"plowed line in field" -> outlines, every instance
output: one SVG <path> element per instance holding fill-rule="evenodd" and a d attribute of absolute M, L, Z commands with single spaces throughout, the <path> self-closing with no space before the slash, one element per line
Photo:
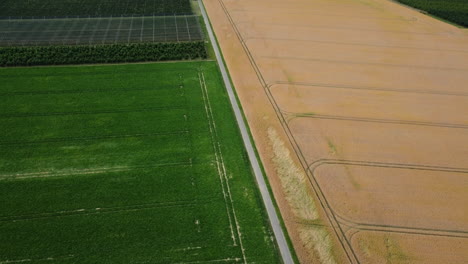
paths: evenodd
<path fill-rule="evenodd" d="M 83 209 L 69 210 L 59 211 L 47 213 L 42 213 L 22 215 L 6 216 L 0 217 L 0 222 L 13 222 L 33 220 L 37 219 L 52 218 L 71 216 L 92 215 L 96 214 L 115 213 L 137 211 L 158 208 L 185 207 L 195 206 L 201 203 L 207 203 L 212 201 L 215 199 L 206 199 L 202 200 L 189 200 L 185 201 L 165 202 L 142 204 L 138 204 L 134 205 L 113 207 L 93 208 Z"/>
<path fill-rule="evenodd" d="M 401 49 L 420 50 L 435 51 L 439 52 L 443 51 L 444 52 L 453 52 L 468 53 L 468 50 L 448 49 L 441 49 L 425 47 L 415 47 L 407 46 L 391 45 L 371 43 L 347 42 L 333 41 L 329 41 L 313 39 L 300 39 L 284 38 L 280 38 L 264 36 L 253 36 L 245 38 L 245 42 L 256 39 L 263 40 L 270 40 L 289 41 L 306 42 L 310 42 L 330 44 L 356 46 L 369 46 L 374 47 L 397 48 Z"/>
<path fill-rule="evenodd" d="M 441 36 L 445 36 L 449 33 L 444 32 L 438 33 L 426 33 L 406 31 L 388 30 L 376 30 L 368 28 L 368 29 L 364 28 L 348 27 L 339 27 L 320 25 L 313 25 L 295 24 L 275 23 L 259 22 L 255 22 L 256 25 L 260 25 L 280 27 L 295 28 L 315 28 L 319 30 L 327 29 L 347 31 L 368 32 L 372 32 L 393 33 L 398 34 L 421 35 L 430 35 Z M 237 25 L 244 24 L 251 24 L 250 20 L 245 22 L 238 22 Z"/>
<path fill-rule="evenodd" d="M 282 60 L 294 60 L 301 61 L 314 62 L 334 64 L 357 65 L 369 65 L 373 66 L 392 67 L 398 68 L 421 69 L 436 70 L 443 71 L 468 71 L 468 69 L 448 67 L 437 67 L 433 66 L 413 65 L 402 64 L 382 63 L 366 62 L 358 61 L 336 60 L 332 60 L 316 58 L 297 57 L 285 56 L 261 56 L 261 58 L 269 59 Z"/>
<path fill-rule="evenodd" d="M 57 138 L 49 139 L 45 140 L 31 141 L 18 141 L 4 142 L 0 142 L 0 145 L 26 145 L 33 144 L 54 143 L 59 142 L 82 141 L 91 141 L 103 139 L 131 138 L 136 137 L 149 137 L 154 136 L 173 135 L 177 135 L 186 134 L 190 131 L 186 130 L 182 130 L 178 131 L 161 132 L 142 134 L 143 133 L 136 134 L 114 135 L 109 135 L 90 137 L 79 137 Z"/>
<path fill-rule="evenodd" d="M 155 92 L 163 90 L 173 90 L 178 91 L 178 88 L 174 87 L 167 87 L 155 89 L 154 87 L 152 88 L 125 88 L 119 89 L 117 88 L 107 89 L 79 90 L 81 89 L 73 90 L 51 90 L 33 91 L 35 92 L 29 91 L 24 91 L 8 92 L 0 93 L 0 96 L 23 95 L 40 95 L 47 94 L 45 95 L 52 94 L 68 94 L 97 93 L 120 92 L 146 91 L 155 91 Z"/>
<path fill-rule="evenodd" d="M 244 262 L 246 264 L 245 250 L 243 246 L 240 230 L 240 228 L 235 211 L 234 204 L 224 163 L 224 161 L 219 141 L 216 125 L 213 114 L 208 92 L 203 72 L 199 73 L 200 86 L 202 91 L 203 99 L 205 106 L 206 115 L 209 125 L 210 132 L 213 149 L 215 155 L 216 163 L 217 168 L 224 199 L 229 222 L 230 223 L 231 237 L 233 241 L 233 245 L 237 246 L 236 238 L 234 234 L 234 225 L 235 227 Z"/>
<path fill-rule="evenodd" d="M 372 21 L 379 20 L 385 20 L 406 21 L 417 21 L 417 18 L 384 18 L 380 17 L 364 16 L 351 16 L 347 15 L 331 14 L 316 13 L 308 12 L 307 13 L 303 12 L 284 12 L 283 10 L 282 14 L 305 14 L 309 16 L 315 16 L 332 17 L 349 18 L 353 19 L 374 20 Z M 237 10 L 233 9 L 229 12 L 232 13 L 240 13 L 238 12 L 247 13 L 263 13 L 266 11 L 262 10 Z"/>
<path fill-rule="evenodd" d="M 336 165 L 351 165 L 358 166 L 381 167 L 387 168 L 406 169 L 420 170 L 431 171 L 445 172 L 462 173 L 468 173 L 468 168 L 461 168 L 440 166 L 424 165 L 404 163 L 375 162 L 371 161 L 348 160 L 332 159 L 319 159 L 309 164 L 307 170 L 313 174 L 315 170 L 319 167 L 323 165 L 329 164 Z"/>
<path fill-rule="evenodd" d="M 78 115 L 84 115 L 107 114 L 121 113 L 144 112 L 152 112 L 170 110 L 176 110 L 185 109 L 185 106 L 169 106 L 167 107 L 152 107 L 136 109 L 116 109 L 112 110 L 92 111 L 86 111 L 64 112 L 60 112 L 38 113 L 22 113 L 0 114 L 0 118 L 13 118 L 17 117 L 21 118 L 24 117 L 47 116 L 55 116 Z"/>
<path fill-rule="evenodd" d="M 336 217 L 339 223 L 350 228 L 361 230 L 386 232 L 403 233 L 407 234 L 426 235 L 451 237 L 468 238 L 468 231 L 460 230 L 453 230 L 430 228 L 423 228 L 392 225 L 384 225 L 364 223 L 355 222 L 340 215 L 330 206 L 330 209 Z M 323 165 L 346 165 L 372 167 L 379 167 L 397 169 L 404 169 L 428 171 L 446 172 L 468 174 L 468 168 L 461 168 L 437 166 L 412 164 L 394 163 L 389 163 L 365 161 L 331 159 L 330 159 L 319 159 L 309 164 L 308 170 L 315 179 L 315 170 Z"/>
<path fill-rule="evenodd" d="M 0 260 L 0 264 L 5 264 L 24 263 L 41 261 L 62 261 L 65 259 L 70 259 L 74 257 L 74 255 L 67 255 L 63 256 L 60 256 L 43 258 L 39 258 L 33 259 L 35 258 L 29 258 L 13 260 Z"/>
<path fill-rule="evenodd" d="M 406 93 L 427 94 L 441 95 L 454 96 L 468 96 L 468 93 L 454 93 L 442 91 L 428 90 L 403 89 L 388 88 L 359 86 L 335 84 L 319 83 L 299 82 L 276 81 L 268 85 L 269 90 L 270 89 L 277 85 L 293 85 L 311 87 L 324 87 L 334 89 L 348 89 L 361 90 L 382 91 L 386 91 Z"/>
<path fill-rule="evenodd" d="M 468 129 L 468 125 L 458 124 L 442 123 L 428 122 L 405 120 L 378 119 L 372 118 L 367 118 L 355 117 L 343 116 L 325 115 L 302 113 L 297 113 L 282 111 L 284 114 L 292 116 L 288 121 L 288 125 L 294 120 L 298 118 L 305 118 L 322 119 L 329 120 L 352 121 L 360 122 L 379 123 L 385 123 L 406 125 L 429 126 L 440 127 L 453 128 L 464 129 Z"/>
<path fill-rule="evenodd" d="M 171 166 L 192 166 L 191 158 L 188 162 L 181 162 L 165 163 L 149 165 L 133 166 L 122 166 L 110 167 L 91 169 L 83 169 L 57 172 L 49 171 L 29 173 L 20 173 L 6 174 L 0 175 L 0 181 L 3 180 L 27 179 L 32 178 L 41 178 L 56 177 L 76 175 L 83 175 L 96 174 L 116 172 L 129 171 L 137 169 L 145 169 L 162 167 Z"/>

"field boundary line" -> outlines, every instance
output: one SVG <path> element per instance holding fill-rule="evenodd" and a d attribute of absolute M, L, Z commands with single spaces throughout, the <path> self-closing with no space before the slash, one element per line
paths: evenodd
<path fill-rule="evenodd" d="M 158 202 L 143 204 L 139 204 L 123 206 L 111 207 L 93 208 L 69 210 L 60 211 L 45 213 L 40 213 L 23 215 L 3 216 L 0 217 L 0 222 L 12 222 L 25 221 L 37 219 L 51 218 L 71 216 L 75 216 L 99 214 L 112 213 L 127 212 L 145 210 L 157 208 L 185 207 L 195 206 L 200 204 L 200 202 L 204 203 L 208 203 L 214 200 L 212 197 L 211 199 L 193 200 L 188 200 L 168 202 Z"/>
<path fill-rule="evenodd" d="M 90 137 L 80 137 L 58 138 L 54 138 L 45 140 L 31 141 L 20 141 L 4 142 L 0 141 L 0 145 L 26 145 L 33 144 L 54 143 L 58 142 L 81 141 L 90 141 L 102 139 L 130 138 L 133 137 L 149 137 L 154 136 L 175 135 L 186 134 L 190 131 L 184 130 L 179 131 L 159 132 L 154 133 L 138 134 L 111 135 L 107 135 Z"/>
<path fill-rule="evenodd" d="M 70 90 L 56 90 L 36 91 L 12 92 L 8 92 L 0 93 L 0 95 L 32 95 L 53 94 L 71 94 L 80 93 L 78 94 L 87 93 L 92 93 L 115 92 L 121 92 L 144 91 L 153 91 L 170 90 L 174 90 L 177 88 L 162 88 L 156 89 L 153 87 L 149 88 L 132 88 L 128 89 L 126 88 L 122 89 L 118 89 L 112 88 L 114 89 L 98 89 Z"/>
<path fill-rule="evenodd" d="M 214 130 L 216 140 L 215 144 L 217 145 L 219 156 L 220 156 L 222 172 L 223 177 L 224 177 L 231 206 L 234 219 L 236 226 L 239 242 L 242 252 L 244 262 L 246 263 L 247 261 L 245 254 L 245 249 L 243 245 L 242 238 L 242 234 L 240 230 L 240 225 L 238 221 L 237 215 L 235 210 L 234 203 L 229 183 L 229 178 L 228 178 L 224 160 L 218 134 L 216 127 L 216 123 L 214 119 L 208 91 L 205 80 L 203 71 L 201 74 L 203 81 L 204 88 L 206 95 L 209 109 L 212 119 Z"/>
<path fill-rule="evenodd" d="M 48 171 L 29 173 L 24 173 L 0 174 L 0 181 L 21 179 L 40 178 L 56 177 L 76 175 L 85 175 L 92 174 L 109 173 L 127 171 L 138 169 L 145 169 L 162 167 L 171 166 L 192 166 L 192 161 L 190 158 L 189 161 L 181 162 L 163 163 L 150 165 L 130 166 L 120 166 L 105 168 L 89 169 L 71 170 L 67 171 L 63 170 L 60 172 L 52 172 Z"/>
<path fill-rule="evenodd" d="M 464 72 L 468 71 L 468 69 L 461 68 L 443 67 L 416 65 L 397 64 L 389 63 L 367 62 L 356 61 L 342 60 L 332 60 L 316 58 L 297 57 L 287 56 L 261 56 L 260 58 L 275 60 L 293 60 L 298 61 L 315 62 L 335 64 L 359 65 L 369 65 L 374 66 L 391 67 L 398 68 L 421 69 L 429 70 L 452 71 L 460 71 Z"/>
<path fill-rule="evenodd" d="M 13 260 L 0 260 L 0 264 L 6 264 L 23 263 L 41 261 L 57 261 L 66 259 L 70 259 L 75 257 L 75 256 L 71 254 L 69 255 L 65 255 L 52 257 L 42 258 L 32 259 L 34 258 L 29 258 Z"/>
<path fill-rule="evenodd" d="M 289 125 L 293 120 L 303 118 L 319 119 L 330 120 L 349 121 L 362 122 L 374 123 L 393 124 L 405 125 L 426 126 L 442 127 L 449 128 L 464 129 L 468 129 L 468 125 L 459 124 L 443 123 L 428 122 L 409 120 L 384 119 L 357 117 L 347 116 L 327 115 L 289 112 L 281 110 L 283 114 L 291 116 L 288 120 Z"/>
<path fill-rule="evenodd" d="M 256 25 L 274 26 L 281 27 L 287 27 L 308 28 L 327 29 L 347 31 L 356 31 L 381 32 L 385 32 L 399 34 L 422 35 L 426 35 L 445 36 L 450 33 L 443 32 L 437 33 L 426 33 L 406 31 L 390 30 L 375 30 L 370 28 L 366 29 L 367 28 L 345 27 L 339 27 L 319 25 L 295 24 L 276 23 L 260 22 L 256 22 Z M 244 22 L 239 22 L 237 23 L 238 25 L 243 24 L 247 24 L 251 22 L 246 21 Z"/>
<path fill-rule="evenodd" d="M 184 106 L 174 106 L 172 107 L 152 107 L 136 109 L 116 109 L 112 110 L 92 111 L 87 111 L 65 112 L 61 112 L 39 113 L 21 113 L 13 114 L 15 113 L 9 114 L 0 114 L 0 118 L 28 117 L 45 116 L 54 116 L 77 115 L 87 115 L 108 114 L 121 113 L 144 112 L 152 112 L 170 110 L 176 110 L 185 109 Z"/>
<path fill-rule="evenodd" d="M 211 140 L 214 154 L 215 154 L 215 160 L 223 196 L 228 218 L 230 227 L 231 235 L 233 242 L 233 246 L 237 246 L 236 238 L 234 234 L 233 222 L 236 222 L 236 228 L 238 224 L 237 221 L 233 220 L 234 216 L 230 216 L 234 213 L 234 208 L 232 202 L 230 198 L 231 206 L 229 209 L 227 197 L 231 198 L 231 193 L 224 189 L 226 184 L 225 182 L 225 176 L 222 170 L 221 165 L 220 150 L 215 143 L 219 140 L 218 139 L 215 133 L 216 129 L 213 116 L 211 110 L 211 106 L 209 103 L 207 95 L 206 87 L 204 84 L 204 79 L 201 78 L 201 73 L 199 73 L 200 86 L 204 103 L 206 116 L 208 123 Z M 239 242 L 241 239 L 239 235 Z M 228 210 L 231 209 L 232 213 Z"/>
<path fill-rule="evenodd" d="M 268 217 L 270 223 L 284 264 L 289 264 L 294 263 L 291 252 L 277 214 L 275 206 L 273 205 L 272 198 L 266 185 L 265 179 L 255 152 L 244 120 L 232 86 L 220 50 L 205 9 L 202 0 L 198 0 L 198 2 L 205 24 L 211 44 L 215 53 L 219 68 L 221 72 L 223 80 L 241 135 L 256 180 Z M 219 1 L 222 8 L 223 6 L 222 1 Z"/>
<path fill-rule="evenodd" d="M 468 93 L 454 93 L 432 90 L 419 90 L 387 88 L 372 87 L 360 86 L 345 85 L 339 84 L 315 83 L 305 82 L 299 82 L 279 81 L 275 81 L 267 85 L 270 90 L 273 86 L 280 85 L 295 85 L 300 86 L 317 87 L 321 87 L 341 89 L 369 90 L 374 91 L 384 91 L 399 92 L 406 93 L 427 94 L 439 95 L 454 96 L 468 96 Z"/>
<path fill-rule="evenodd" d="M 327 17 L 335 17 L 357 19 L 361 19 L 368 20 L 370 19 L 375 20 L 379 20 L 410 21 L 417 21 L 419 20 L 415 17 L 407 18 L 401 18 L 397 17 L 393 18 L 371 17 L 363 15 L 364 16 L 348 16 L 336 14 L 311 13 L 309 12 L 283 12 L 283 14 L 298 14 L 309 15 Z M 266 11 L 260 10 L 239 10 L 233 9 L 229 12 L 234 13 L 238 13 L 242 12 L 247 13 L 263 13 Z"/>
<path fill-rule="evenodd" d="M 450 230 L 431 228 L 424 228 L 390 225 L 386 225 L 366 223 L 362 223 L 351 220 L 339 214 L 329 204 L 329 209 L 335 216 L 340 224 L 353 229 L 368 231 L 390 232 L 407 234 L 424 235 L 443 236 L 447 237 L 468 238 L 468 231 L 462 230 Z M 379 167 L 394 169 L 404 169 L 428 171 L 446 172 L 468 174 L 468 168 L 461 168 L 425 165 L 394 163 L 390 163 L 366 161 L 350 160 L 328 159 L 318 159 L 308 165 L 307 171 L 310 172 L 309 180 L 311 180 L 311 176 L 316 182 L 315 170 L 323 165 L 343 165 L 356 166 Z M 350 241 L 354 234 L 348 237 Z M 323 194 L 323 192 L 319 185 L 318 187 Z"/>
<path fill-rule="evenodd" d="M 245 42 L 256 39 L 263 40 L 273 40 L 286 41 L 309 42 L 321 43 L 341 45 L 360 46 L 385 47 L 383 48 L 396 48 L 403 49 L 418 50 L 435 51 L 439 52 L 442 51 L 447 52 L 451 52 L 468 53 L 468 50 L 446 49 L 441 49 L 422 47 L 399 46 L 397 45 L 374 44 L 367 43 L 351 42 L 347 42 L 329 41 L 313 39 L 304 39 L 280 38 L 264 36 L 257 36 L 253 37 L 249 37 L 245 38 Z"/>
<path fill-rule="evenodd" d="M 312 162 L 308 164 L 307 170 L 313 173 L 320 166 L 329 164 L 334 165 L 343 165 L 360 166 L 379 167 L 399 169 L 409 169 L 431 171 L 447 172 L 460 173 L 468 173 L 468 168 L 461 168 L 441 166 L 426 165 L 422 165 L 405 163 L 391 163 L 383 162 L 367 161 L 355 160 L 333 159 L 319 159 Z"/>

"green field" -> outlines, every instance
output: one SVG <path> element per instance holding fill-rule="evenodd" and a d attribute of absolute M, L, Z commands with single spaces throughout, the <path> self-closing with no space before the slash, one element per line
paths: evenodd
<path fill-rule="evenodd" d="M 272 263 L 279 263 L 279 258 L 238 130 L 215 61 L 71 67 L 10 68 L 0 69 L 0 130 L 2 134 L 0 142 L 0 263 Z"/>
<path fill-rule="evenodd" d="M 2 0 L 0 3 L 0 17 L 30 17 L 81 16 L 100 16 L 143 15 L 150 15 L 154 14 L 159 15 L 188 14 L 192 14 L 190 3 L 191 0 L 100 0 L 11 0 Z"/>
<path fill-rule="evenodd" d="M 402 3 L 416 8 L 427 12 L 430 14 L 465 27 L 468 27 L 468 0 L 397 0 Z"/>

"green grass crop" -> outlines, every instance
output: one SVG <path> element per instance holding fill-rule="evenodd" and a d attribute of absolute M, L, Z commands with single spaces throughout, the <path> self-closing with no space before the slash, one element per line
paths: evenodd
<path fill-rule="evenodd" d="M 397 0 L 402 3 L 416 8 L 427 12 L 432 15 L 439 17 L 443 19 L 457 24 L 464 27 L 468 27 L 468 1 L 464 0 Z"/>
<path fill-rule="evenodd" d="M 278 263 L 279 257 L 243 145 L 215 62 L 190 62 L 97 66 L 9 68 L 0 69 L 0 130 L 3 134 L 0 144 L 0 261 L 38 263 L 139 263 L 205 262 L 242 263 L 245 255 L 247 262 Z"/>
<path fill-rule="evenodd" d="M 22 16 L 31 17 L 31 16 L 38 17 L 47 16 L 45 17 L 64 16 L 109 16 L 132 15 L 143 15 L 156 14 L 161 15 L 184 14 L 192 14 L 190 0 L 108 0 L 104 1 L 98 0 L 68 0 L 64 1 L 56 0 L 5 0 L 0 2 L 0 16 L 6 17 L 13 16 L 18 17 Z"/>

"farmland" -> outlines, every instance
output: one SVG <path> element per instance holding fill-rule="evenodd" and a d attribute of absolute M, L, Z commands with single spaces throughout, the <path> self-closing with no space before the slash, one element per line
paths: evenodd
<path fill-rule="evenodd" d="M 427 12 L 432 15 L 436 16 L 451 22 L 455 23 L 464 27 L 468 27 L 468 2 L 464 0 L 433 0 L 429 1 L 425 0 L 397 0 L 402 3 L 416 8 Z"/>
<path fill-rule="evenodd" d="M 5 0 L 0 3 L 0 17 L 54 17 L 81 16 L 85 17 L 90 16 L 96 17 L 101 16 L 155 15 L 192 14 L 190 0 L 108 0 L 104 1 L 96 0 L 70 0 L 66 1 L 48 0 Z"/>
<path fill-rule="evenodd" d="M 468 175 L 468 114 L 468 35 L 466 30 L 433 18 L 400 4 L 385 0 L 348 1 L 306 0 L 289 1 L 205 0 L 205 4 L 258 149 L 296 251 L 301 263 L 435 263 L 464 263 L 468 257 L 468 216 L 466 212 Z"/>
<path fill-rule="evenodd" d="M 193 62 L 161 63 L 103 66 L 16 68 L 1 69 L 0 104 L 0 130 L 2 134 L 0 153 L 0 199 L 2 206 L 0 214 L 0 263 L 166 263 L 173 262 L 278 263 L 278 256 L 249 165 L 215 62 Z"/>
<path fill-rule="evenodd" d="M 171 42 L 198 41 L 203 39 L 203 37 L 197 16 L 184 16 L 153 16 L 131 17 L 105 18 L 94 18 L 30 19 L 0 20 L 0 46 L 25 45 L 36 45 L 40 46 L 49 45 L 76 45 L 128 43 L 147 42 Z"/>

